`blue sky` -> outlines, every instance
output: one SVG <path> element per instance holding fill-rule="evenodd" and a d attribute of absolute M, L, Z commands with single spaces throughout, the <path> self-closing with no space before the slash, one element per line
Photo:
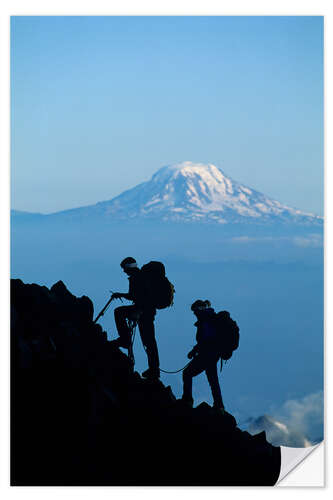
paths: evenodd
<path fill-rule="evenodd" d="M 26 17 L 12 17 L 11 28 L 11 114 L 12 207 L 21 210 L 48 212 L 85 205 L 110 198 L 148 178 L 161 166 L 185 160 L 216 163 L 231 177 L 289 205 L 323 215 L 323 21 L 321 17 Z"/>

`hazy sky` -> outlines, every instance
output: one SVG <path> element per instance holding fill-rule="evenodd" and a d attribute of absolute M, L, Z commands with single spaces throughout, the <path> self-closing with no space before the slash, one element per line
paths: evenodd
<path fill-rule="evenodd" d="M 12 17 L 11 27 L 12 185 L 12 208 L 45 213 L 90 204 L 111 198 L 122 191 L 148 179 L 160 166 L 185 160 L 216 163 L 231 177 L 289 205 L 323 215 L 323 22 L 322 17 Z"/>

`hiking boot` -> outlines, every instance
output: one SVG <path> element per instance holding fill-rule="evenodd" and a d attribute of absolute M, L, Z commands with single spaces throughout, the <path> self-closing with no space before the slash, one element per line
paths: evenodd
<path fill-rule="evenodd" d="M 130 343 L 125 341 L 119 337 L 118 338 L 111 341 L 110 342 L 112 346 L 116 347 L 120 347 L 124 348 L 129 349 L 130 345 Z"/>
<path fill-rule="evenodd" d="M 212 410 L 213 408 L 214 413 L 216 413 L 216 414 L 224 416 L 226 413 L 224 406 L 217 406 L 213 405 Z"/>
<path fill-rule="evenodd" d="M 157 367 L 157 369 L 152 369 L 148 368 L 148 369 L 141 373 L 142 377 L 148 380 L 158 380 L 160 376 L 160 371 Z"/>
<path fill-rule="evenodd" d="M 184 397 L 183 395 L 183 397 L 179 399 L 176 401 L 178 405 L 189 408 L 193 408 L 193 398 L 189 397 Z"/>

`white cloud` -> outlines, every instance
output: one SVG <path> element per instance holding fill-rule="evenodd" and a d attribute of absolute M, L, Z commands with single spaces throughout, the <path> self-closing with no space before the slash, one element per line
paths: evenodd
<path fill-rule="evenodd" d="M 323 239 L 322 235 L 318 234 L 311 234 L 306 237 L 294 237 L 293 240 L 294 245 L 302 247 L 309 247 L 318 248 L 323 246 Z"/>
<path fill-rule="evenodd" d="M 287 238 L 275 238 L 271 236 L 263 237 L 258 237 L 242 236 L 238 236 L 240 237 L 235 237 L 231 238 L 231 241 L 237 243 L 262 243 L 276 241 L 281 240 Z"/>
<path fill-rule="evenodd" d="M 307 436 L 311 442 L 313 442 L 323 437 L 324 404 L 324 398 L 323 391 L 318 391 L 318 392 L 310 394 L 300 399 L 289 400 L 285 402 L 281 408 L 270 412 L 273 417 L 287 425 L 288 429 L 296 430 Z"/>
<path fill-rule="evenodd" d="M 283 242 L 291 244 L 298 247 L 307 248 L 319 248 L 323 246 L 323 236 L 320 234 L 310 234 L 305 236 L 276 236 L 278 237 L 270 236 L 257 237 L 247 236 L 240 236 L 231 238 L 231 242 L 236 243 L 244 244 L 259 243 L 279 243 Z"/>
<path fill-rule="evenodd" d="M 293 428 L 289 428 L 285 423 L 280 422 L 268 415 L 265 415 L 256 419 L 252 419 L 248 427 L 248 432 L 255 435 L 265 430 L 267 441 L 276 446 L 301 447 L 306 447 L 311 446 L 311 443 L 305 434 Z"/>
<path fill-rule="evenodd" d="M 257 418 L 250 418 L 247 422 L 247 431 L 254 435 L 262 431 L 266 432 L 267 441 L 276 446 L 303 447 L 311 446 L 320 441 L 323 437 L 323 418 L 324 412 L 323 391 L 307 395 L 303 398 L 286 401 L 280 408 L 276 409 L 272 408 L 268 415 L 264 415 Z"/>

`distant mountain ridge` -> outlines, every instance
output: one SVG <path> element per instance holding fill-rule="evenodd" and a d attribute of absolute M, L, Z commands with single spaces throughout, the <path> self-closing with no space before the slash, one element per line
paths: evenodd
<path fill-rule="evenodd" d="M 232 223 L 271 223 L 278 222 L 322 225 L 323 218 L 310 213 L 306 213 L 282 204 L 253 189 L 234 181 L 229 177 L 218 167 L 212 164 L 195 163 L 188 161 L 179 163 L 163 167 L 156 172 L 149 181 L 144 182 L 122 193 L 111 200 L 103 201 L 93 205 L 67 210 L 51 214 L 47 217 L 66 217 L 73 218 L 94 216 L 117 220 L 150 219 L 162 221 L 189 222 L 213 222 L 221 224 Z"/>

